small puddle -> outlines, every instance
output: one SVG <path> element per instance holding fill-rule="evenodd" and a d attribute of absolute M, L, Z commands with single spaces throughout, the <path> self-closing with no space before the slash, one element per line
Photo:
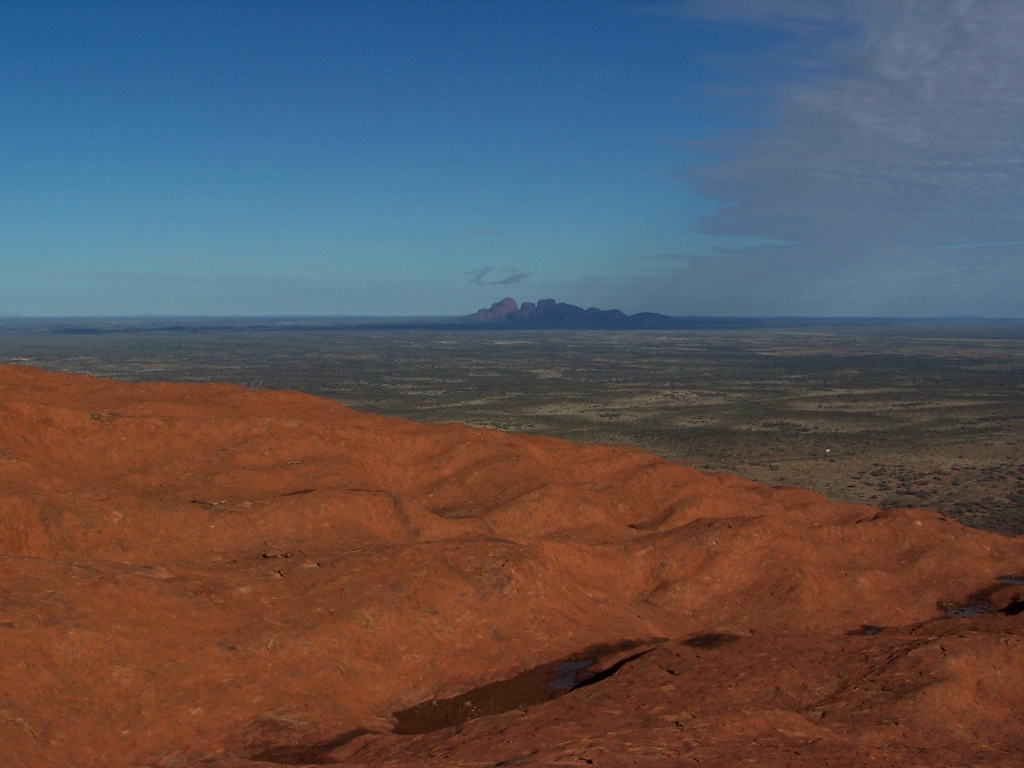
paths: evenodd
<path fill-rule="evenodd" d="M 548 683 L 551 689 L 555 691 L 567 691 L 576 687 L 579 683 L 578 679 L 579 674 L 593 665 L 596 660 L 595 658 L 588 658 L 577 661 L 567 662 L 556 667 L 555 671 L 560 675 Z"/>
<path fill-rule="evenodd" d="M 943 600 L 937 602 L 937 608 L 942 611 L 945 618 L 963 618 L 997 612 L 1009 616 L 1014 616 L 1024 612 L 1024 599 L 1019 595 L 1014 595 L 1008 604 L 997 610 L 993 602 L 994 595 L 1012 586 L 1024 585 L 1024 576 L 1018 575 L 1003 575 L 996 578 L 994 583 L 969 595 L 965 601 L 961 602 Z"/>
<path fill-rule="evenodd" d="M 573 690 L 608 678 L 630 662 L 649 652 L 662 643 L 664 638 L 589 647 L 569 657 L 533 668 L 509 679 L 484 685 L 450 698 L 430 700 L 394 713 L 396 721 L 394 733 L 402 735 L 421 734 L 459 725 L 478 718 L 500 714 L 549 701 Z"/>
<path fill-rule="evenodd" d="M 942 610 L 945 618 L 963 618 L 991 613 L 994 611 L 991 605 L 985 603 L 977 604 L 960 604 L 950 601 L 939 601 L 937 607 Z"/>

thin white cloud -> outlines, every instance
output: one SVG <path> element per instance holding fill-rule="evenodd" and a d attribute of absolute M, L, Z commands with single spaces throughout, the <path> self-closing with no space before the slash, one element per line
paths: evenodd
<path fill-rule="evenodd" d="M 899 2 L 859 0 L 854 6 L 861 30 L 840 74 L 825 87 L 795 89 L 783 99 L 778 124 L 754 138 L 744 137 L 728 148 L 728 160 L 703 168 L 698 177 L 699 188 L 711 197 L 733 204 L 709 219 L 708 231 L 723 234 L 770 237 L 821 246 L 839 240 L 848 246 L 921 245 L 928 243 L 1010 240 L 1024 233 L 1020 195 L 1024 185 L 1024 40 L 1024 4 L 985 0 Z"/>
<path fill-rule="evenodd" d="M 1007 279 L 1020 296 L 1013 313 L 1024 315 L 1024 263 L 1017 248 L 996 248 L 1024 240 L 1024 44 L 1024 3 L 995 0 L 836 0 L 833 14 L 817 3 L 793 3 L 776 0 L 760 3 L 737 1 L 722 5 L 697 2 L 679 4 L 691 17 L 773 25 L 785 18 L 843 22 L 849 25 L 841 46 L 829 49 L 837 58 L 830 76 L 782 90 L 771 127 L 721 138 L 714 146 L 718 159 L 686 172 L 684 179 L 702 193 L 726 204 L 702 224 L 704 234 L 768 238 L 793 244 L 749 253 L 764 270 L 760 284 L 766 296 L 776 290 L 779 307 L 792 306 L 790 292 L 834 292 L 833 306 L 861 307 L 885 314 L 941 313 L 952 297 L 974 296 L 979 314 L 988 314 L 985 290 L 998 297 L 1001 314 L 1015 305 L 1005 292 Z M 685 278 L 725 282 L 711 272 L 744 269 L 753 264 L 747 257 L 726 256 L 701 274 L 691 269 Z M 971 271 L 971 260 L 986 243 L 992 256 Z M 955 261 L 936 260 L 942 247 L 963 252 Z"/>

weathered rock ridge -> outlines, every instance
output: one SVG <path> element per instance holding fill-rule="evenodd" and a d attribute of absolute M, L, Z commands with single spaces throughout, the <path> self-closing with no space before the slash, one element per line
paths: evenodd
<path fill-rule="evenodd" d="M 738 765 L 1020 765 L 1024 711 L 1024 541 L 964 528 L 933 513 L 838 504 L 800 489 L 767 487 L 726 475 L 704 474 L 640 452 L 446 425 L 430 426 L 355 412 L 332 402 L 292 392 L 250 391 L 227 385 L 131 384 L 0 366 L 0 766 L 252 766 L 282 764 L 405 765 Z M 593 660 L 588 683 L 545 703 L 539 695 Z M 433 706 L 450 726 L 423 733 Z M 532 699 L 489 684 L 515 678 Z M 422 702 L 446 700 L 411 715 L 395 715 Z"/>

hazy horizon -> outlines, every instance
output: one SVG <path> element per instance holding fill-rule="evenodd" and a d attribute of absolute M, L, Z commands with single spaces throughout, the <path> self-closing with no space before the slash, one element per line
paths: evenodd
<path fill-rule="evenodd" d="M 464 320 L 473 313 L 421 315 L 327 314 L 179 314 L 165 313 L 66 315 L 48 314 L 0 313 L 0 320 L 67 321 L 86 320 L 119 321 L 145 320 L 222 321 L 282 321 L 299 320 L 322 321 L 340 320 L 349 321 L 391 321 L 403 323 Z M 759 315 L 746 314 L 724 315 L 678 314 L 665 316 L 671 319 L 719 321 L 790 321 L 810 324 L 816 321 L 885 322 L 899 323 L 976 321 L 998 323 L 1003 322 L 1024 323 L 1024 316 L 948 315 L 792 315 L 781 314 Z M 465 327 L 504 326 L 499 322 L 485 320 Z M 617 309 L 616 307 L 598 309 Z"/>

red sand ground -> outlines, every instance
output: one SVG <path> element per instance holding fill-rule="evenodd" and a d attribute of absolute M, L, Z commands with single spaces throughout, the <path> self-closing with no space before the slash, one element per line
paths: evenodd
<path fill-rule="evenodd" d="M 640 452 L 450 426 L 430 426 L 357 413 L 332 402 L 290 392 L 251 392 L 228 385 L 128 384 L 0 366 L 0 766 L 207 766 L 239 768 L 299 761 L 353 765 L 541 765 L 1020 766 L 1024 760 L 1024 586 L 996 579 L 1024 572 L 1024 542 L 958 526 L 933 513 L 832 503 L 813 493 L 698 472 Z M 600 644 L 652 639 L 643 654 L 606 679 L 549 701 L 420 735 L 394 735 L 394 712 L 430 699 L 450 697 Z M 946 619 L 949 609 L 985 603 L 991 611 Z M 700 635 L 721 635 L 717 643 L 685 642 Z"/>

